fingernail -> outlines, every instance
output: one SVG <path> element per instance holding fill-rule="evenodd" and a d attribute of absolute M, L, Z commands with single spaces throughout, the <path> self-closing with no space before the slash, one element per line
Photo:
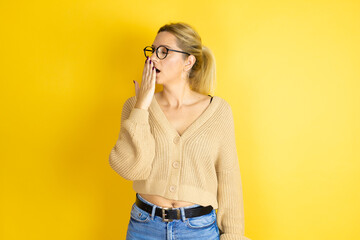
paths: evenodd
<path fill-rule="evenodd" d="M 151 58 L 150 60 L 150 65 L 151 63 Z"/>
<path fill-rule="evenodd" d="M 135 81 L 133 80 L 134 85 L 135 83 Z"/>
<path fill-rule="evenodd" d="M 154 70 L 155 68 L 153 65 L 152 69 Z"/>

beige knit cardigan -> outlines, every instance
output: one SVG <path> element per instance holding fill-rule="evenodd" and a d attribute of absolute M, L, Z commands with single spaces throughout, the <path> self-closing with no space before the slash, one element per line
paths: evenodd
<path fill-rule="evenodd" d="M 230 105 L 221 97 L 213 96 L 213 100 L 200 116 L 180 135 L 167 119 L 154 96 L 148 110 L 133 107 L 136 102 L 136 95 L 127 99 L 122 108 L 121 123 L 118 139 L 109 156 L 109 162 L 112 169 L 125 179 L 133 181 L 133 189 L 138 193 L 158 195 L 170 199 L 192 202 L 203 206 L 212 205 L 217 211 L 217 222 L 220 232 L 220 240 L 245 240 L 244 233 L 244 222 L 242 188 L 235 138 L 235 131 L 232 111 Z"/>

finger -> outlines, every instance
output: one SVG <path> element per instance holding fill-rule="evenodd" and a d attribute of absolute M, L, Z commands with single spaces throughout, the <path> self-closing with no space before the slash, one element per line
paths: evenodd
<path fill-rule="evenodd" d="M 154 65 L 154 62 L 150 59 L 149 69 L 149 73 L 148 78 L 150 80 Z"/>
<path fill-rule="evenodd" d="M 136 96 L 138 96 L 139 86 L 138 82 L 135 80 L 134 79 L 135 87 L 135 92 Z"/>
<path fill-rule="evenodd" d="M 150 57 L 147 57 L 147 58 L 144 65 L 144 70 L 145 74 L 148 68 L 148 66 L 150 62 Z"/>
<path fill-rule="evenodd" d="M 143 78 L 142 80 L 142 84 L 143 88 L 146 88 L 148 80 L 147 81 L 149 74 L 149 69 L 150 59 L 146 65 L 145 73 Z"/>
<path fill-rule="evenodd" d="M 151 66 L 152 62 L 150 58 L 149 58 L 147 66 L 146 80 L 146 82 L 151 72 Z"/>
<path fill-rule="evenodd" d="M 155 66 L 153 66 L 153 70 L 152 74 L 151 81 L 152 86 L 155 85 L 156 77 L 156 71 Z"/>

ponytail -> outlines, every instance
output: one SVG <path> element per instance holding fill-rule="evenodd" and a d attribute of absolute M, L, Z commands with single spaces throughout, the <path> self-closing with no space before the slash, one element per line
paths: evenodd
<path fill-rule="evenodd" d="M 201 84 L 200 85 L 197 90 L 198 92 L 202 92 L 204 94 L 209 94 L 213 95 L 214 93 L 216 81 L 216 67 L 215 58 L 212 52 L 208 47 L 204 46 L 202 46 L 202 60 L 203 58 L 201 69 L 201 78 L 197 79 L 194 79 L 194 82 L 198 82 Z"/>

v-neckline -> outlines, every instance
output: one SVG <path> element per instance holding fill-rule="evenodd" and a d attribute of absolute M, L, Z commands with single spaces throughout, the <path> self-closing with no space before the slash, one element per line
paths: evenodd
<path fill-rule="evenodd" d="M 213 96 L 213 99 L 199 117 L 194 120 L 185 130 L 180 136 L 179 132 L 176 129 L 170 122 L 163 111 L 154 94 L 150 108 L 152 109 L 153 113 L 157 114 L 160 119 L 161 123 L 164 123 L 169 131 L 170 131 L 176 136 L 183 139 L 185 137 L 193 131 L 196 130 L 197 126 L 201 126 L 208 118 L 214 111 L 219 102 L 220 98 L 216 97 L 218 96 Z"/>

